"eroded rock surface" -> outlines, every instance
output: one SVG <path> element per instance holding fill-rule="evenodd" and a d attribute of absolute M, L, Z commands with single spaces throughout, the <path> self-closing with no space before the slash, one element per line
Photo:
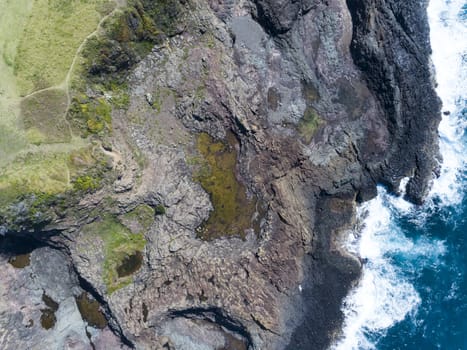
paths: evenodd
<path fill-rule="evenodd" d="M 83 292 L 67 256 L 58 250 L 45 247 L 37 248 L 30 253 L 30 264 L 23 267 L 14 267 L 5 256 L 14 253 L 11 249 L 13 245 L 17 247 L 20 243 L 2 239 L 1 244 L 2 257 L 0 261 L 1 267 L 0 271 L 2 283 L 0 289 L 1 296 L 0 307 L 0 348 L 5 349 L 23 348 L 28 349 L 92 349 L 97 344 L 101 344 L 101 348 L 127 349 L 120 345 L 121 341 L 108 328 L 100 329 L 95 328 L 84 320 L 75 301 L 75 297 Z"/>
<path fill-rule="evenodd" d="M 282 1 L 191 0 L 176 2 L 189 16 L 170 17 L 172 31 L 132 68 L 125 80 L 130 98 L 127 107 L 112 109 L 112 130 L 102 143 L 114 176 L 102 188 L 88 192 L 59 220 L 48 222 L 35 233 L 37 239 L 62 251 L 43 248 L 32 251 L 31 264 L 20 271 L 7 263 L 8 256 L 2 257 L 2 307 L 0 343 L 5 348 L 26 347 L 40 339 L 58 350 L 73 345 L 82 348 L 108 349 L 111 343 L 142 349 L 325 349 L 337 335 L 342 319 L 339 303 L 360 274 L 360 261 L 341 252 L 337 240 L 342 230 L 352 225 L 356 203 L 374 197 L 377 182 L 396 190 L 402 178 L 409 176 L 408 197 L 420 203 L 428 188 L 437 164 L 436 134 L 440 105 L 435 94 L 429 64 L 429 45 L 424 3 L 411 4 L 380 0 Z M 208 133 L 217 142 L 222 141 L 237 156 L 234 169 L 226 168 L 244 187 L 249 203 L 256 203 L 250 228 L 231 236 L 222 231 L 212 240 L 201 240 L 198 230 L 216 208 L 200 177 L 213 175 L 198 147 L 200 133 Z M 101 330 L 86 325 L 74 300 L 86 290 L 100 304 L 109 326 Z M 48 332 L 38 327 L 44 292 L 57 303 L 56 322 Z M 61 316 L 69 312 L 68 322 Z"/>

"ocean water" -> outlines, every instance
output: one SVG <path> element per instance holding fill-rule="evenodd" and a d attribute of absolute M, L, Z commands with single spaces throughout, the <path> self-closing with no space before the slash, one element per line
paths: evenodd
<path fill-rule="evenodd" d="M 433 52 L 432 58 L 436 71 L 437 91 L 443 102 L 443 111 L 447 112 L 440 125 L 440 147 L 444 160 L 440 178 L 435 180 L 431 193 L 423 206 L 416 207 L 399 198 L 390 195 L 380 187 L 378 197 L 358 208 L 359 228 L 350 234 L 346 248 L 366 260 L 361 281 L 344 301 L 343 310 L 346 317 L 342 338 L 332 347 L 336 350 L 376 349 L 381 350 L 410 349 L 419 350 L 442 349 L 467 349 L 467 138 L 466 134 L 467 118 L 467 0 L 430 0 L 428 11 Z M 400 185 L 403 192 L 406 180 Z"/>

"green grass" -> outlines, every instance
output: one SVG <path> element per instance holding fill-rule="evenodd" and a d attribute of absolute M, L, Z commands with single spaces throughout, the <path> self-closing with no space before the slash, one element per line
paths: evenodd
<path fill-rule="evenodd" d="M 203 133 L 198 136 L 197 148 L 203 159 L 196 168 L 195 174 L 195 178 L 210 196 L 214 209 L 209 218 L 200 228 L 198 232 L 199 237 L 203 239 L 209 240 L 225 236 L 237 235 L 243 237 L 245 229 L 252 227 L 252 218 L 255 211 L 255 202 L 247 198 L 246 193 L 246 189 L 237 179 L 235 175 L 237 156 L 233 147 L 234 139 L 234 135 L 230 135 L 230 145 L 214 141 L 207 133 Z"/>
<path fill-rule="evenodd" d="M 71 136 L 68 125 L 64 117 L 67 107 L 67 96 L 63 90 L 55 89 L 40 92 L 22 100 L 21 107 L 22 122 L 27 134 L 28 141 L 33 144 L 52 143 L 63 143 L 70 142 Z"/>
<path fill-rule="evenodd" d="M 100 187 L 107 170 L 106 155 L 97 153 L 90 146 L 72 150 L 65 149 L 61 152 L 57 151 L 29 153 L 19 156 L 6 167 L 0 170 L 0 208 L 6 208 L 24 198 L 34 196 L 34 201 L 30 203 L 31 209 L 41 203 L 33 202 L 38 198 L 45 198 L 49 199 L 54 196 L 66 193 L 72 190 L 80 192 L 91 192 Z"/>
<path fill-rule="evenodd" d="M 80 146 L 72 139 L 68 124 L 64 117 L 67 107 L 67 99 L 64 82 L 78 48 L 88 35 L 96 30 L 99 19 L 115 7 L 114 0 L 0 0 L 0 92 L 0 168 L 1 184 L 3 189 L 23 186 L 21 193 L 38 188 L 42 182 L 48 191 L 52 189 L 69 189 L 69 181 L 65 186 L 63 180 L 55 180 L 67 172 L 64 164 L 67 157 L 65 150 L 69 151 Z M 90 118 L 86 128 L 95 134 L 107 128 L 110 121 L 110 108 L 107 103 L 99 101 L 91 109 L 98 115 L 94 118 Z M 26 98 L 21 101 L 20 96 L 41 88 L 47 87 L 58 84 L 58 88 L 39 92 Z M 48 146 L 55 143 L 63 144 L 63 151 L 52 151 Z M 56 157 L 61 158 L 59 171 L 57 165 Z M 125 104 L 125 99 L 121 98 L 120 104 Z M 51 161 L 53 166 L 46 170 Z"/>
<path fill-rule="evenodd" d="M 104 243 L 103 279 L 106 285 L 109 294 L 131 283 L 133 279 L 132 276 L 119 277 L 117 271 L 128 257 L 143 250 L 146 244 L 143 234 L 132 234 L 129 229 L 124 226 L 113 217 L 106 217 L 101 221 L 90 224 L 85 227 L 84 231 L 90 234 L 100 237 Z"/>
<path fill-rule="evenodd" d="M 28 142 L 24 134 L 17 128 L 7 125 L 0 123 L 0 169 L 9 163 L 14 159 L 19 152 L 28 146 Z"/>
<path fill-rule="evenodd" d="M 0 192 L 6 193 L 17 192 L 18 195 L 23 194 L 40 192 L 50 194 L 55 194 L 64 192 L 70 188 L 68 162 L 68 155 L 64 153 L 56 154 L 29 154 L 19 157 L 0 173 Z"/>
<path fill-rule="evenodd" d="M 61 84 L 65 79 L 77 50 L 86 37 L 94 31 L 101 18 L 99 11 L 101 5 L 110 1 L 104 0 L 89 1 L 85 0 L 35 0 L 32 11 L 25 28 L 24 33 L 18 47 L 18 51 L 15 62 L 15 70 L 21 95 L 25 95 L 33 91 Z"/>
<path fill-rule="evenodd" d="M 20 113 L 17 101 L 17 91 L 16 78 L 13 71 L 13 67 L 16 57 L 17 47 L 21 37 L 30 12 L 32 8 L 32 1 L 28 0 L 0 0 L 0 103 L 0 168 L 14 159 L 18 152 L 27 147 L 28 143 L 25 134 L 20 129 L 18 123 L 18 118 Z"/>
<path fill-rule="evenodd" d="M 34 3 L 30 0 L 0 0 L 0 75 L 2 78 L 0 81 L 0 90 L 15 94 L 16 86 L 15 78 L 13 74 L 13 68 L 15 60 L 16 60 L 17 48 L 23 33 L 24 27 L 27 22 L 30 13 Z"/>
<path fill-rule="evenodd" d="M 104 97 L 94 98 L 89 98 L 85 95 L 79 95 L 73 99 L 72 103 L 69 110 L 69 118 L 78 129 L 82 131 L 83 136 L 87 136 L 90 134 L 102 134 L 111 130 L 111 116 L 112 108 L 109 102 Z"/>
<path fill-rule="evenodd" d="M 88 192 L 92 192 L 96 190 L 100 187 L 100 179 L 88 175 L 84 175 L 76 178 L 73 182 L 73 188 L 77 191 Z"/>

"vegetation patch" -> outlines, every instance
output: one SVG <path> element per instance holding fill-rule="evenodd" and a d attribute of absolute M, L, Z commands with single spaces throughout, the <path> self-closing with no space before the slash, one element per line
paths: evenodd
<path fill-rule="evenodd" d="M 30 153 L 18 158 L 0 173 L 0 223 L 4 226 L 16 231 L 50 222 L 54 217 L 64 215 L 66 209 L 73 206 L 78 194 L 85 192 L 91 192 L 101 187 L 108 174 L 109 168 L 107 162 L 107 156 L 101 152 L 96 152 L 92 146 L 62 153 L 51 153 L 47 155 L 40 153 Z"/>
<path fill-rule="evenodd" d="M 180 31 L 179 25 L 184 22 L 183 17 L 185 13 L 183 5 L 186 4 L 186 1 L 174 0 L 161 0 L 157 1 L 149 0 L 131 0 L 136 8 L 143 8 L 148 17 L 152 20 L 156 28 L 168 36 L 172 36 L 176 34 Z"/>
<path fill-rule="evenodd" d="M 131 211 L 125 214 L 120 217 L 121 222 L 127 227 L 129 228 L 132 233 L 144 233 L 148 231 L 151 225 L 154 221 L 155 209 L 145 204 L 141 204 Z M 156 209 L 157 212 L 157 206 Z"/>
<path fill-rule="evenodd" d="M 136 272 L 141 266 L 140 264 L 131 269 L 131 274 L 121 277 L 119 275 L 118 270 L 132 256 L 142 252 L 146 244 L 143 234 L 133 234 L 128 228 L 124 226 L 113 217 L 108 216 L 102 220 L 88 225 L 84 230 L 101 238 L 104 244 L 103 279 L 106 285 L 109 294 L 131 283 L 132 281 L 132 273 Z"/>
<path fill-rule="evenodd" d="M 25 95 L 33 91 L 57 85 L 64 81 L 72 63 L 77 50 L 86 37 L 95 30 L 101 18 L 101 14 L 99 11 L 108 0 L 85 1 L 81 0 L 36 0 L 20 41 L 15 62 L 15 70 L 21 95 Z"/>
<path fill-rule="evenodd" d="M 73 188 L 78 191 L 88 192 L 92 192 L 96 190 L 100 187 L 100 182 L 98 178 L 94 178 L 88 175 L 84 175 L 76 178 L 73 183 Z"/>
<path fill-rule="evenodd" d="M 100 149 L 91 146 L 72 151 L 69 157 L 69 167 L 72 187 L 76 191 L 87 193 L 94 192 L 102 187 L 107 180 L 109 183 L 112 179 L 109 172 L 112 169 L 112 165 L 108 156 L 103 153 Z"/>
<path fill-rule="evenodd" d="M 6 165 L 14 159 L 19 152 L 27 147 L 28 143 L 24 133 L 20 132 L 17 127 L 10 126 L 3 124 L 0 120 L 0 169 Z"/>
<path fill-rule="evenodd" d="M 69 152 L 57 153 L 50 152 L 48 155 L 41 152 L 35 153 L 29 153 L 19 157 L 7 167 L 0 172 L 0 201 L 6 202 L 23 195 L 32 194 L 57 195 L 73 188 L 72 181 L 77 187 L 82 186 L 87 188 L 95 186 L 103 178 L 109 167 L 107 155 L 96 152 L 91 146 Z"/>
<path fill-rule="evenodd" d="M 78 125 L 79 129 L 85 131 L 83 136 L 87 136 L 90 134 L 102 134 L 111 130 L 111 114 L 112 108 L 111 106 L 104 97 L 94 98 L 90 98 L 85 95 L 80 95 L 74 98 L 70 107 L 69 114 L 75 125 Z"/>
<path fill-rule="evenodd" d="M 18 123 L 19 109 L 16 102 L 17 92 L 16 79 L 13 68 L 16 57 L 17 48 L 32 7 L 32 1 L 28 0 L 7 1 L 3 0 L 0 3 L 0 100 L 0 168 L 9 162 L 15 157 L 18 152 L 27 147 L 27 141 L 23 132 L 19 130 Z"/>
<path fill-rule="evenodd" d="M 255 212 L 255 201 L 247 198 L 245 186 L 238 181 L 235 175 L 237 157 L 234 147 L 235 140 L 233 135 L 229 136 L 230 145 L 214 141 L 207 133 L 203 133 L 198 136 L 197 145 L 198 150 L 202 157 L 203 161 L 196 167 L 194 178 L 197 180 L 210 196 L 214 209 L 209 218 L 198 230 L 199 237 L 203 239 L 210 240 L 224 236 L 229 236 L 236 235 L 244 237 L 245 230 L 252 227 L 252 218 Z"/>
<path fill-rule="evenodd" d="M 52 143 L 64 143 L 72 141 L 69 127 L 64 117 L 67 109 L 67 96 L 63 90 L 56 89 L 52 89 L 39 92 L 22 100 L 21 105 L 21 109 L 22 121 L 27 134 L 28 141 L 33 144 Z"/>
<path fill-rule="evenodd" d="M 129 108 L 130 102 L 130 96 L 128 92 L 128 86 L 125 82 L 119 84 L 113 81 L 106 85 L 106 90 L 110 92 L 110 103 L 116 108 L 125 110 Z"/>
<path fill-rule="evenodd" d="M 318 115 L 314 109 L 310 107 L 307 107 L 302 118 L 299 122 L 297 127 L 299 134 L 304 142 L 308 144 L 311 142 L 312 138 L 320 125 L 322 124 L 322 119 Z"/>
<path fill-rule="evenodd" d="M 16 195 L 41 192 L 48 194 L 57 194 L 65 191 L 70 188 L 69 180 L 68 157 L 67 153 L 49 154 L 35 153 L 30 153 L 18 158 L 0 173 L 0 199 L 5 200 L 13 193 Z"/>
<path fill-rule="evenodd" d="M 104 314 L 101 309 L 100 304 L 87 293 L 83 292 L 76 298 L 76 302 L 80 313 L 84 321 L 85 321 L 91 326 L 100 329 L 104 329 L 107 325 L 107 320 Z"/>
<path fill-rule="evenodd" d="M 3 1 L 0 5 L 0 48 L 1 58 L 8 67 L 13 67 L 17 51 L 17 47 L 23 32 L 25 24 L 28 20 L 28 16 L 32 8 L 32 1 L 28 0 L 18 0 L 14 1 Z M 2 74 L 2 81 L 4 77 L 4 74 Z"/>

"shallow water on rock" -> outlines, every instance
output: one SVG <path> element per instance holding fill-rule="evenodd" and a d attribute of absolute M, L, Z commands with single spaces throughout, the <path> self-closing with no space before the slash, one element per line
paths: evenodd
<path fill-rule="evenodd" d="M 107 325 L 107 320 L 101 310 L 99 302 L 93 299 L 86 293 L 83 293 L 76 298 L 77 305 L 83 319 L 85 321 L 91 326 L 100 329 L 104 329 Z"/>
<path fill-rule="evenodd" d="M 30 259 L 31 255 L 30 253 L 28 254 L 22 254 L 12 257 L 8 260 L 8 263 L 12 265 L 13 267 L 18 268 L 24 268 L 30 265 Z"/>
<path fill-rule="evenodd" d="M 137 251 L 131 255 L 127 255 L 123 260 L 121 264 L 116 268 L 117 272 L 119 278 L 128 276 L 134 273 L 140 269 L 143 261 L 143 256 L 141 252 Z"/>

